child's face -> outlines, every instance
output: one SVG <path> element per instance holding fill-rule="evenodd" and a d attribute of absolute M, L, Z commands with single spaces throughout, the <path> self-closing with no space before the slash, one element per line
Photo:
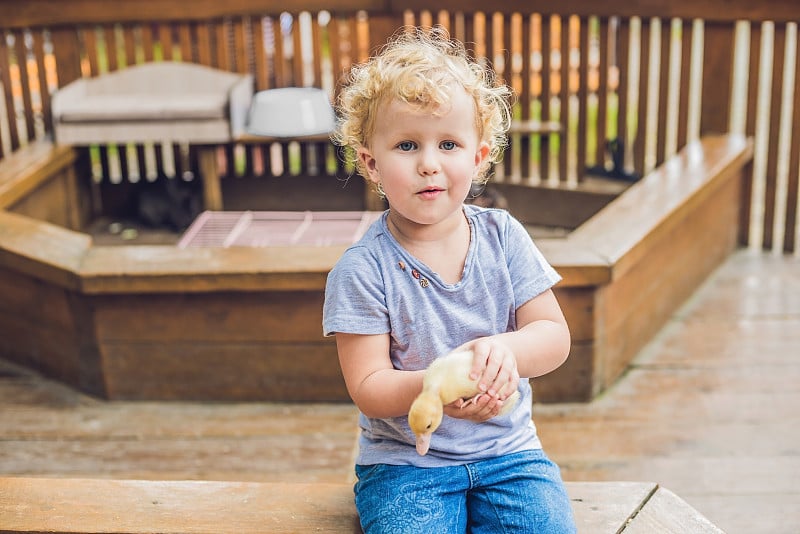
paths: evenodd
<path fill-rule="evenodd" d="M 418 224 L 434 224 L 456 214 L 460 215 L 461 208 L 481 163 L 488 153 L 490 147 L 479 140 L 473 100 L 462 88 L 454 89 L 450 105 L 433 112 L 418 110 L 403 101 L 395 99 L 379 105 L 369 148 L 359 150 L 359 155 L 372 183 L 380 183 L 392 210 L 406 219 Z"/>

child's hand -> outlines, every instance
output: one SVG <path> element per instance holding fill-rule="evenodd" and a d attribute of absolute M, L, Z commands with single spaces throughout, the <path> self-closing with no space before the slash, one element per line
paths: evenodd
<path fill-rule="evenodd" d="M 444 414 L 454 418 L 465 419 L 480 423 L 488 420 L 498 415 L 504 404 L 505 403 L 484 393 L 480 393 L 471 399 L 459 399 L 449 404 L 444 406 Z"/>
<path fill-rule="evenodd" d="M 473 350 L 474 356 L 470 378 L 479 380 L 478 386 L 480 391 L 494 399 L 504 401 L 517 390 L 520 377 L 517 368 L 516 358 L 513 353 L 506 345 L 492 337 L 485 337 L 466 344 L 459 348 Z"/>

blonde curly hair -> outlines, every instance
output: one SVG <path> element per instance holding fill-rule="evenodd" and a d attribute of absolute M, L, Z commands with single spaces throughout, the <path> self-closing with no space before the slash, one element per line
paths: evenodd
<path fill-rule="evenodd" d="M 376 111 L 386 100 L 397 99 L 423 110 L 435 111 L 450 100 L 449 88 L 456 84 L 464 88 L 474 101 L 476 113 L 476 127 L 480 140 L 488 144 L 489 152 L 477 174 L 476 182 L 483 183 L 487 182 L 490 165 L 500 160 L 507 141 L 506 135 L 511 119 L 510 103 L 511 91 L 507 86 L 497 81 L 493 69 L 485 68 L 469 57 L 463 44 L 451 38 L 445 29 L 437 27 L 429 30 L 417 28 L 405 28 L 386 44 L 379 54 L 364 62 L 353 67 L 337 101 L 338 127 L 332 136 L 333 142 L 353 150 L 346 151 L 346 157 L 352 161 L 361 175 L 366 178 L 367 174 L 356 154 L 360 147 L 368 148 L 374 130 Z"/>

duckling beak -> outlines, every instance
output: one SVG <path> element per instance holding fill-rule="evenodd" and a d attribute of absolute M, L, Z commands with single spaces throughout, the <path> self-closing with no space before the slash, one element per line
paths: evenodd
<path fill-rule="evenodd" d="M 419 455 L 424 455 L 428 452 L 430 445 L 431 433 L 424 433 L 416 436 L 416 449 Z"/>

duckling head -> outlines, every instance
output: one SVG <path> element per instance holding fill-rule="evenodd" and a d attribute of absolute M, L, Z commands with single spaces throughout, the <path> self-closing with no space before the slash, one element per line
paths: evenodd
<path fill-rule="evenodd" d="M 414 433 L 416 438 L 416 449 L 419 455 L 425 455 L 428 451 L 430 444 L 431 434 L 440 426 L 443 415 L 443 409 L 442 402 L 438 395 L 430 392 L 423 391 L 413 402 L 409 412 L 408 418 L 409 426 Z"/>

